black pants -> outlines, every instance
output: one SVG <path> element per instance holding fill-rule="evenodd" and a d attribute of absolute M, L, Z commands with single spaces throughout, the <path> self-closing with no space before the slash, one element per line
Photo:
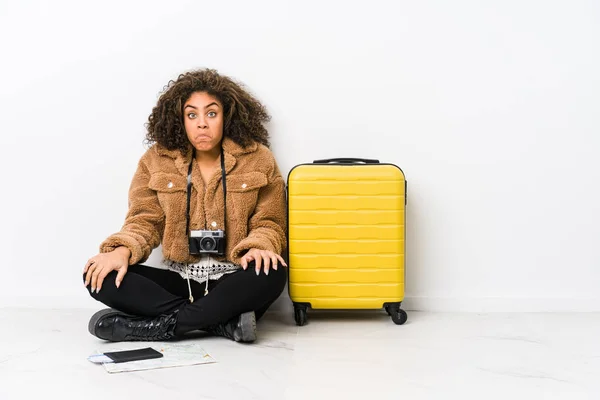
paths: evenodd
<path fill-rule="evenodd" d="M 193 330 L 197 330 L 228 321 L 244 312 L 255 311 L 257 319 L 261 317 L 267 309 L 281 294 L 287 279 L 286 268 L 280 265 L 277 270 L 270 269 L 268 276 L 263 271 L 257 276 L 252 261 L 247 269 L 228 274 L 217 280 L 209 280 L 209 294 L 204 296 L 205 285 L 190 279 L 194 302 L 190 304 L 187 280 L 183 278 L 176 272 L 139 265 L 130 266 L 119 288 L 115 286 L 116 271 L 109 273 L 103 282 L 100 293 L 90 293 L 92 297 L 110 307 L 131 315 L 154 317 L 179 310 L 175 334 L 180 335 Z M 88 285 L 88 293 L 92 286 Z"/>

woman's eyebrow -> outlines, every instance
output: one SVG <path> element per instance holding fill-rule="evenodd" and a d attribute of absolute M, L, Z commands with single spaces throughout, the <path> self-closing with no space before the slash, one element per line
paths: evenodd
<path fill-rule="evenodd" d="M 213 102 L 203 107 L 206 109 L 212 106 L 216 106 L 219 107 L 219 104 L 217 102 Z M 188 104 L 184 106 L 184 109 L 189 107 L 195 109 L 197 109 L 198 108 L 190 104 Z"/>

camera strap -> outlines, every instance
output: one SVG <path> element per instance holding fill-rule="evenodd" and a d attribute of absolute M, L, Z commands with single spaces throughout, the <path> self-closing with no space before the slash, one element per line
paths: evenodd
<path fill-rule="evenodd" d="M 187 183 L 187 195 L 186 218 L 186 236 L 189 236 L 190 230 L 190 207 L 191 195 L 192 183 L 191 179 L 192 175 L 192 169 L 195 158 L 195 148 L 191 160 L 188 170 Z M 220 160 L 222 180 L 223 190 L 224 212 L 224 224 L 223 231 L 227 232 L 225 229 L 227 212 L 226 211 L 226 177 L 224 161 L 224 154 L 222 146 Z"/>

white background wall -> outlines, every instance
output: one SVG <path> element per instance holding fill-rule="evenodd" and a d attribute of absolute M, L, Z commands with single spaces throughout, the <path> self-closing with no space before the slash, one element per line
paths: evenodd
<path fill-rule="evenodd" d="M 0 115 L 2 192 L 0 305 L 100 307 L 84 291 L 80 272 L 103 238 L 120 228 L 127 206 L 127 190 L 138 159 L 143 152 L 144 123 L 163 85 L 185 70 L 209 66 L 245 82 L 270 109 L 273 150 L 285 175 L 295 164 L 326 157 L 357 156 L 376 158 L 402 166 L 409 180 L 407 307 L 432 310 L 593 310 L 600 311 L 600 160 L 600 5 L 592 0 L 416 1 L 117 1 L 88 2 L 59 0 L 0 2 Z"/>

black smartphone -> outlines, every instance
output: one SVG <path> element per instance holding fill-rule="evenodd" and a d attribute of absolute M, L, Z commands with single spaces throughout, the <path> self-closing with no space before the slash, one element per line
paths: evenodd
<path fill-rule="evenodd" d="M 110 358 L 115 363 L 120 363 L 125 362 L 159 358 L 164 357 L 162 353 L 150 347 L 138 349 L 122 351 L 108 352 L 104 353 L 104 355 Z"/>

